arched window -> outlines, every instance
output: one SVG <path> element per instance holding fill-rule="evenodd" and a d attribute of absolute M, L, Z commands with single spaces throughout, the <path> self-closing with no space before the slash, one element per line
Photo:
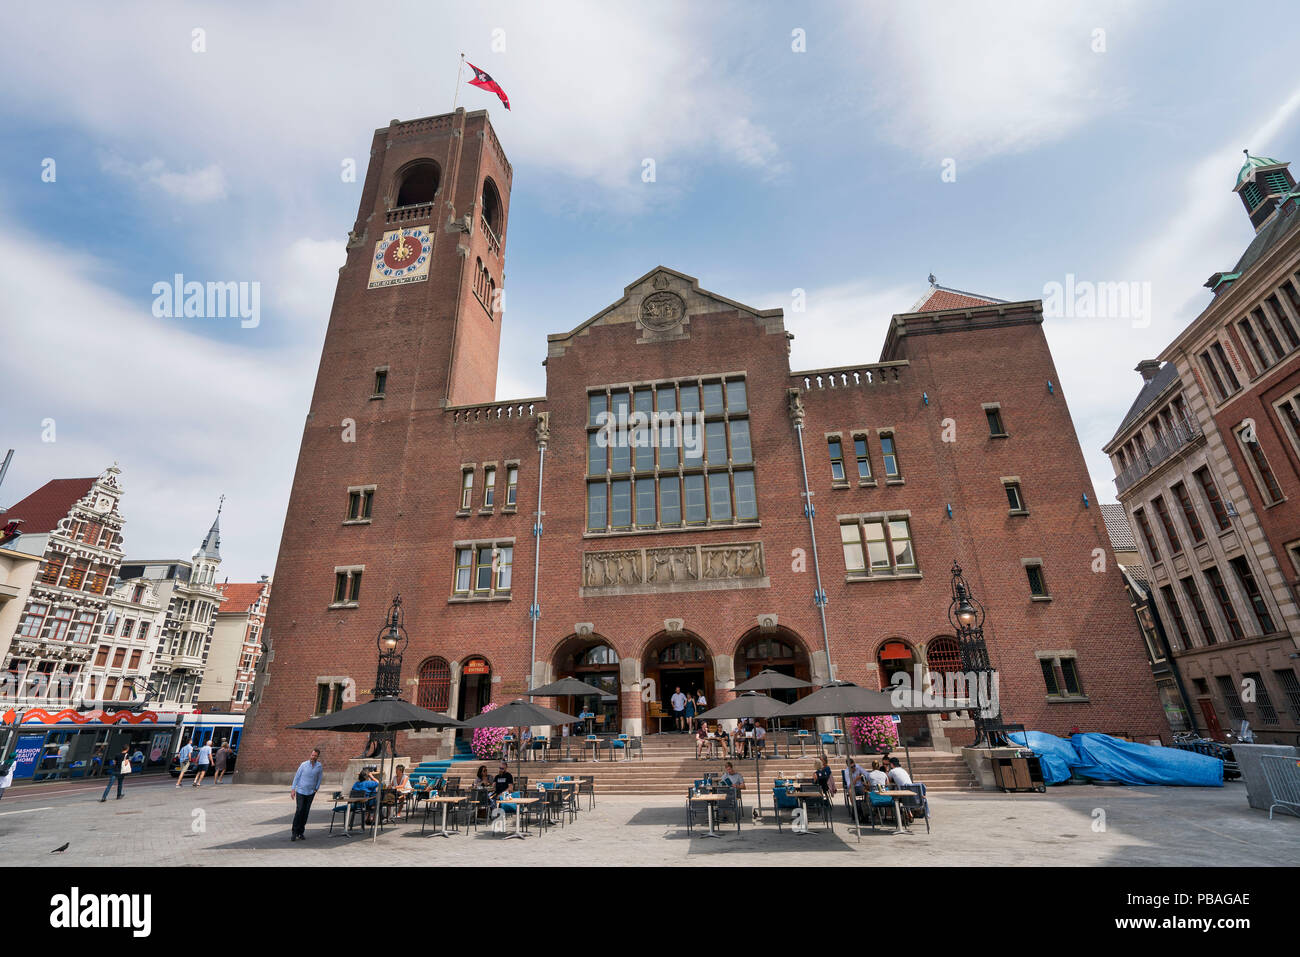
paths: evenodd
<path fill-rule="evenodd" d="M 414 164 L 405 171 L 397 195 L 396 207 L 429 203 L 433 201 L 439 187 L 440 173 L 436 164 L 427 161 Z"/>
<path fill-rule="evenodd" d="M 692 641 L 679 641 L 667 646 L 659 652 L 658 659 L 659 664 L 672 664 L 686 662 L 705 661 L 704 649 Z"/>
<path fill-rule="evenodd" d="M 502 223 L 502 206 L 499 194 L 491 179 L 485 179 L 482 194 L 482 216 L 494 235 L 500 240 Z"/>
<path fill-rule="evenodd" d="M 960 649 L 957 640 L 950 636 L 940 636 L 933 639 L 928 645 L 926 655 L 928 669 L 933 672 L 943 674 L 954 672 L 960 672 L 962 668 Z"/>
<path fill-rule="evenodd" d="M 450 701 L 450 668 L 447 661 L 439 657 L 432 657 L 419 666 L 416 702 L 419 707 L 434 711 L 444 711 L 448 709 Z"/>
<path fill-rule="evenodd" d="M 599 665 L 613 665 L 618 663 L 617 653 L 608 645 L 599 644 L 591 647 L 581 654 L 576 662 L 577 667 Z"/>
<path fill-rule="evenodd" d="M 787 644 L 776 639 L 763 638 L 753 642 L 746 647 L 744 655 L 748 659 L 793 659 L 795 655 L 794 649 Z"/>

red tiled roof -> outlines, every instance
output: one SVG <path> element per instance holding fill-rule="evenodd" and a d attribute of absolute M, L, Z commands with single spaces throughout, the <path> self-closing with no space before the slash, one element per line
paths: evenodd
<path fill-rule="evenodd" d="M 96 480 L 95 477 L 52 480 L 9 508 L 2 516 L 5 523 L 20 519 L 24 522 L 17 528 L 21 534 L 28 534 L 47 532 L 56 528 L 60 520 L 67 516 L 73 505 L 86 495 Z"/>
<path fill-rule="evenodd" d="M 931 289 L 911 311 L 915 313 L 924 312 L 934 312 L 953 309 L 976 307 L 998 303 L 1000 300 L 984 298 L 939 287 Z"/>
<path fill-rule="evenodd" d="M 225 598 L 220 609 L 224 613 L 243 613 L 259 599 L 264 583 L 226 583 L 221 586 L 221 590 Z"/>

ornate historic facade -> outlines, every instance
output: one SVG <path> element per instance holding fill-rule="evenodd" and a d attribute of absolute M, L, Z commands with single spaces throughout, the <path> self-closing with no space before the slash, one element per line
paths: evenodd
<path fill-rule="evenodd" d="M 958 559 L 988 611 L 987 634 L 1006 719 L 1057 734 L 1080 728 L 1149 738 L 1168 733 L 1041 324 L 1041 302 L 1007 302 L 932 285 L 919 304 L 893 318 L 879 361 L 793 372 L 783 313 L 726 299 L 681 272 L 659 266 L 632 282 L 608 308 L 548 340 L 546 397 L 494 401 L 502 317 L 491 291 L 502 288 L 512 172 L 485 113 L 460 111 L 377 129 L 304 433 L 267 618 L 268 643 L 239 768 L 247 775 L 280 776 L 312 745 L 347 748 L 287 727 L 364 694 L 375 674 L 376 636 L 393 595 L 400 592 L 410 638 L 404 675 L 412 700 L 464 717 L 560 675 L 577 675 L 610 695 L 586 702 L 604 730 L 649 731 L 673 687 L 701 690 L 712 703 L 731 698 L 735 684 L 766 666 L 823 681 L 830 674 L 877 687 L 902 670 L 942 674 L 958 666 L 948 613 L 950 565 Z M 951 747 L 971 740 L 970 721 L 953 714 L 904 721 L 909 740 Z M 422 754 L 421 736 L 402 736 L 402 753 Z M 397 275 L 419 259 L 428 271 Z"/>

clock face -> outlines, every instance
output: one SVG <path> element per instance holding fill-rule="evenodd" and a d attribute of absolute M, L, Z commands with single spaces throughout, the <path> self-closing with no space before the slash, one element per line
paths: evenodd
<path fill-rule="evenodd" d="M 376 244 L 371 266 L 368 288 L 372 289 L 427 280 L 432 242 L 432 237 L 426 227 L 412 227 L 389 232 Z"/>

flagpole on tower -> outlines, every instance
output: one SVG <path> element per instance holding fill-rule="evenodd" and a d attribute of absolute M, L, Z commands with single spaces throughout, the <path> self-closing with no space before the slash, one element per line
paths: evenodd
<path fill-rule="evenodd" d="M 460 59 L 458 62 L 458 69 L 457 78 L 453 100 L 453 107 L 452 112 L 455 112 L 458 99 L 459 84 L 463 71 L 463 67 L 465 56 L 463 52 L 460 55 Z"/>

